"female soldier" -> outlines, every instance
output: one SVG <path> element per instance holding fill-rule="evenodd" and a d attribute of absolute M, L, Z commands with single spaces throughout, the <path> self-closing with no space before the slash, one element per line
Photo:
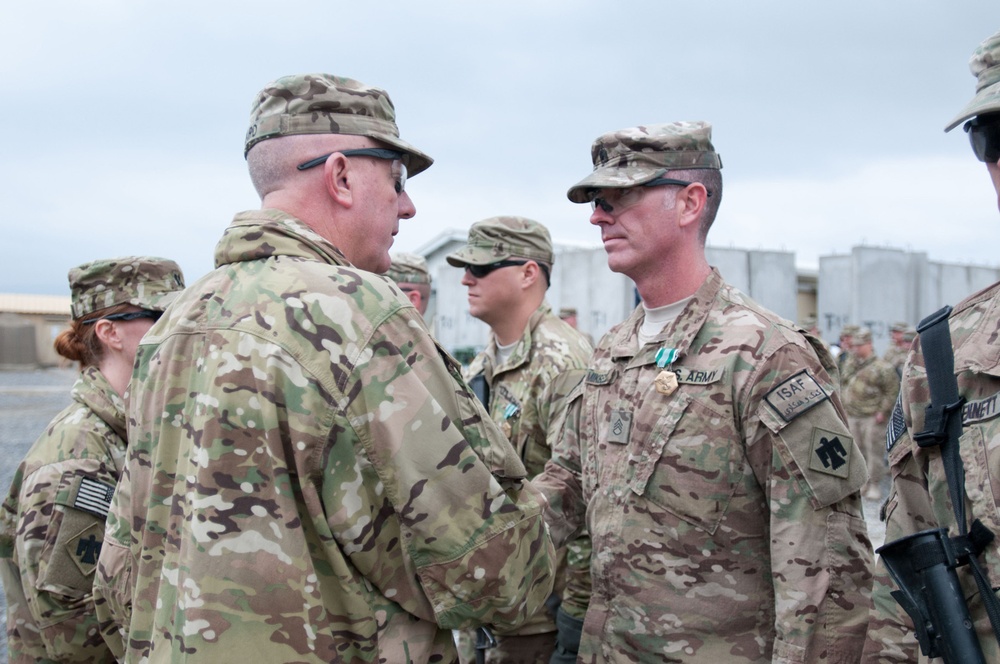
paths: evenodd
<path fill-rule="evenodd" d="M 183 277 L 175 261 L 147 257 L 127 257 L 86 263 L 69 271 L 73 321 L 57 338 L 54 346 L 60 355 L 79 364 L 82 371 L 72 390 L 72 404 L 55 417 L 29 451 L 16 472 L 9 493 L 0 510 L 0 569 L 8 603 L 8 643 L 10 662 L 115 662 L 99 632 L 92 599 L 92 580 L 104 534 L 105 518 L 126 454 L 126 424 L 123 397 L 129 381 L 139 340 L 183 287 Z"/>

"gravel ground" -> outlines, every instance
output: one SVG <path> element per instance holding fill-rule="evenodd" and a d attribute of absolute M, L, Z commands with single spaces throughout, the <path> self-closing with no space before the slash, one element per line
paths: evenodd
<path fill-rule="evenodd" d="M 14 473 L 21 460 L 37 437 L 56 414 L 70 403 L 69 393 L 76 376 L 76 369 L 49 369 L 30 371 L 0 371 L 0 489 L 2 497 L 6 496 Z M 879 503 L 865 500 L 864 505 L 866 518 L 872 543 L 876 548 L 881 545 L 884 537 L 884 528 L 878 519 Z M 0 662 L 7 662 L 6 639 L 6 630 L 0 630 Z M 0 615 L 6 616 L 6 598 L 0 595 Z"/>

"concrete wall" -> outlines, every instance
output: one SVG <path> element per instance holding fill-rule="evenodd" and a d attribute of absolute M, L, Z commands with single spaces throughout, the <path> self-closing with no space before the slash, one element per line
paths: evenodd
<path fill-rule="evenodd" d="M 820 257 L 818 304 L 818 321 L 823 338 L 829 343 L 836 342 L 842 327 L 850 323 L 871 328 L 875 351 L 881 354 L 888 347 L 890 326 L 896 322 L 906 322 L 914 326 L 923 318 L 947 304 L 954 305 L 972 293 L 1000 279 L 1000 269 L 977 266 L 946 264 L 929 261 L 925 253 L 886 248 L 854 247 L 849 255 Z"/>

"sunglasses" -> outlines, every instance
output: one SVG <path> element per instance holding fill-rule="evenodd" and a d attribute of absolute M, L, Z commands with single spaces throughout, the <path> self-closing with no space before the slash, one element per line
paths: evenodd
<path fill-rule="evenodd" d="M 971 119 L 964 126 L 964 130 L 968 133 L 971 146 L 976 157 L 980 161 L 986 163 L 996 163 L 1000 158 L 1000 114 L 988 114 Z"/>
<path fill-rule="evenodd" d="M 112 314 L 84 321 L 81 323 L 86 325 L 95 323 L 100 320 L 119 321 L 128 321 L 145 318 L 151 318 L 154 322 L 162 318 L 163 312 L 159 311 L 155 311 L 143 310 L 143 311 Z"/>
<path fill-rule="evenodd" d="M 407 169 L 403 159 L 403 153 L 393 150 L 381 148 L 366 148 L 336 151 L 346 157 L 363 156 L 392 161 L 392 173 L 395 180 L 395 189 L 397 194 L 404 192 L 407 176 Z M 303 171 L 324 163 L 335 151 L 299 164 L 296 169 Z M 398 161 L 398 169 L 396 166 Z"/>
<path fill-rule="evenodd" d="M 602 197 L 596 195 L 599 190 L 594 190 L 591 200 L 591 206 L 593 211 L 600 207 L 606 214 L 617 210 L 621 212 L 634 205 L 641 199 L 644 188 L 668 185 L 689 186 L 692 182 L 669 178 L 659 177 L 635 187 L 605 190 L 613 193 Z M 707 196 L 712 196 L 710 191 Z"/>
<path fill-rule="evenodd" d="M 518 260 L 505 260 L 484 265 L 466 264 L 465 268 L 474 278 L 481 279 L 498 269 L 511 266 L 525 265 L 528 261 Z"/>

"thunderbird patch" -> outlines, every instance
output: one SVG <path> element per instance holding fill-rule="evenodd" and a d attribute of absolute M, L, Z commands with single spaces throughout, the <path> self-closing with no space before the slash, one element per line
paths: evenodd
<path fill-rule="evenodd" d="M 810 462 L 810 470 L 838 477 L 846 480 L 849 476 L 851 456 L 854 445 L 851 437 L 842 433 L 836 433 L 817 427 L 813 429 Z"/>
<path fill-rule="evenodd" d="M 808 410 L 829 398 L 824 390 L 808 371 L 804 369 L 786 380 L 773 389 L 765 396 L 765 400 L 780 417 L 788 423 Z"/>

